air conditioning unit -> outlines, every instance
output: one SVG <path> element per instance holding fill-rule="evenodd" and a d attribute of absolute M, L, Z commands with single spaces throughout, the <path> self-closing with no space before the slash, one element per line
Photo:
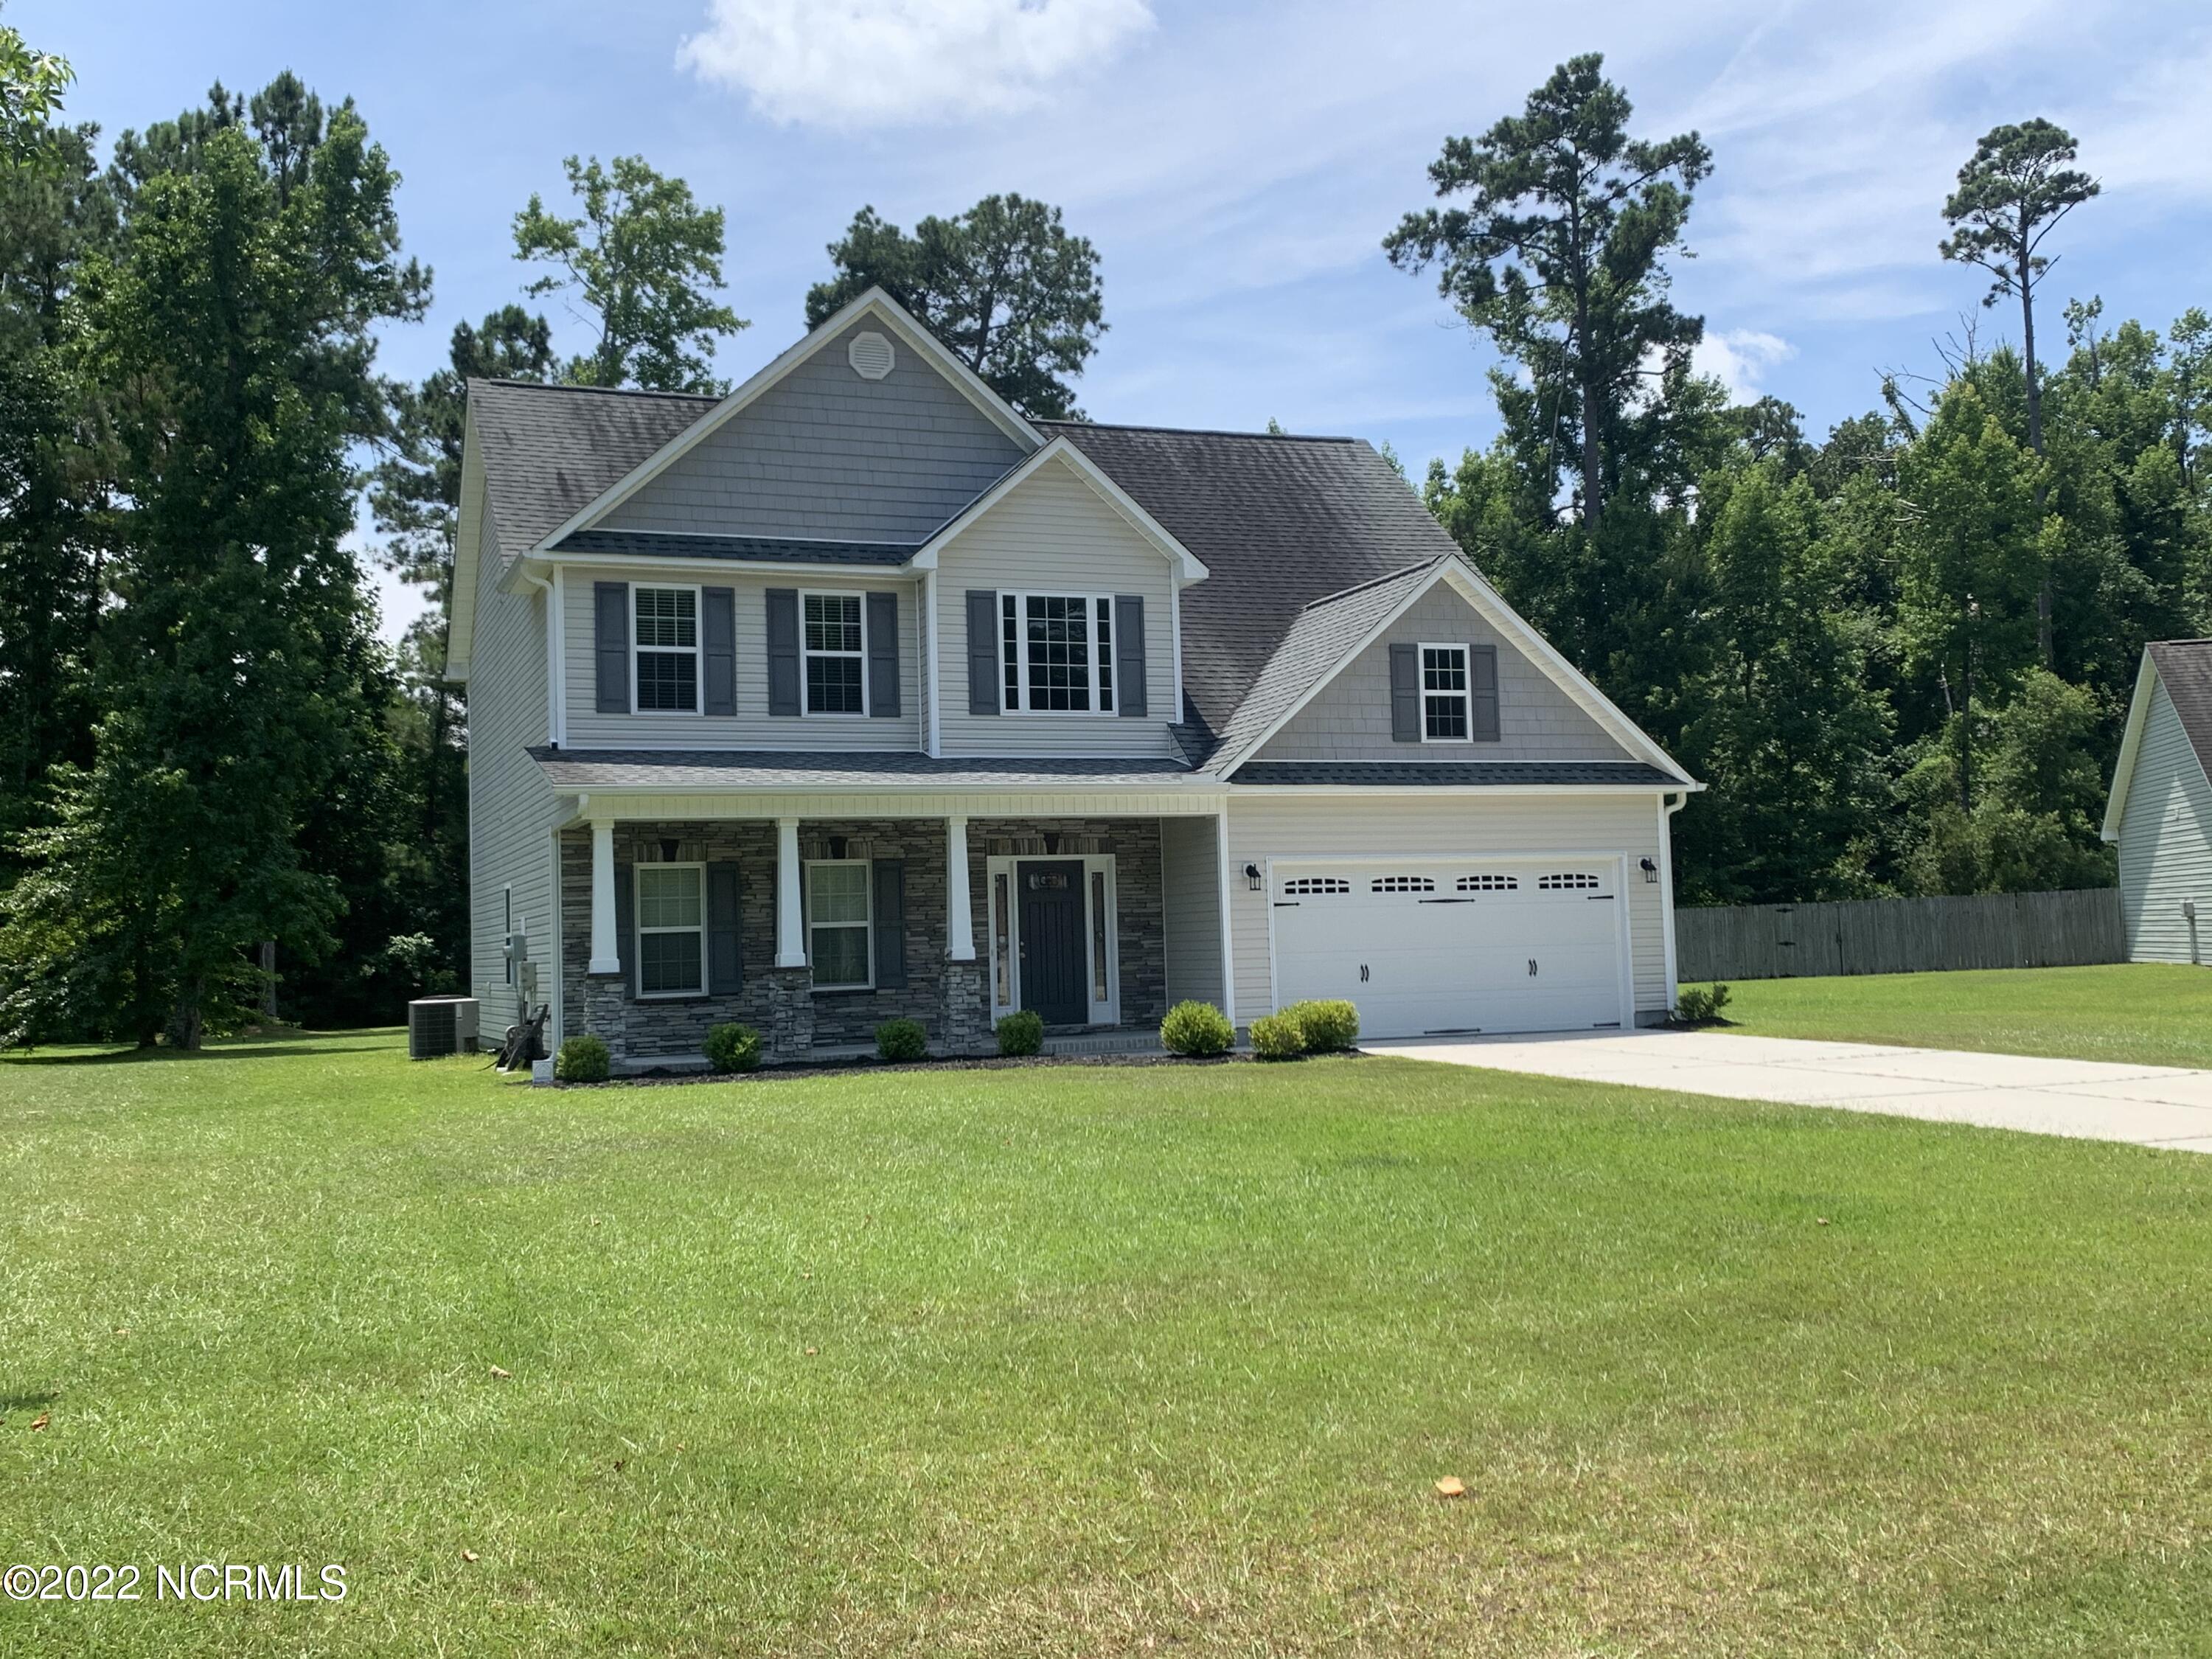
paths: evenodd
<path fill-rule="evenodd" d="M 481 1002 L 473 997 L 444 996 L 416 1000 L 408 1005 L 409 1059 L 423 1060 L 478 1050 Z"/>

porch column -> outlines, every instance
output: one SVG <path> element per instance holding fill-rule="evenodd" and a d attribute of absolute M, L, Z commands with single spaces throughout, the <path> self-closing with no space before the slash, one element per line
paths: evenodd
<path fill-rule="evenodd" d="M 800 869 L 797 817 L 788 817 L 777 818 L 777 845 L 776 968 L 805 968 L 806 962 L 801 915 Z"/>
<path fill-rule="evenodd" d="M 592 821 L 591 944 L 587 972 L 595 975 L 613 975 L 622 971 L 617 935 L 613 823 L 606 818 Z"/>
<path fill-rule="evenodd" d="M 976 958 L 974 938 L 968 839 L 968 821 L 963 816 L 947 818 L 947 860 L 946 896 L 949 926 L 949 959 L 957 962 L 974 962 Z"/>

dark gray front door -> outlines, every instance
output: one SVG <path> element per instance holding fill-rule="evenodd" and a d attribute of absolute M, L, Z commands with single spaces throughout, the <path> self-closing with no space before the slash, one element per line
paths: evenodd
<path fill-rule="evenodd" d="M 1085 866 L 1080 862 L 1026 862 L 1018 865 L 1020 893 L 1019 928 L 1022 1007 L 1036 1012 L 1048 1025 L 1086 1024 L 1089 1014 L 1087 960 L 1085 927 Z"/>

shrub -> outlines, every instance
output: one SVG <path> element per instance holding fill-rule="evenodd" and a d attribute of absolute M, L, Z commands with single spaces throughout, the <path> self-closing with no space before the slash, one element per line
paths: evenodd
<path fill-rule="evenodd" d="M 1003 1056 L 1026 1056 L 1041 1053 L 1044 1026 L 1042 1016 L 1033 1010 L 1022 1010 L 1007 1015 L 998 1021 L 995 1027 L 999 1054 Z"/>
<path fill-rule="evenodd" d="M 594 1035 L 580 1035 L 568 1038 L 562 1044 L 555 1060 L 554 1073 L 556 1080 L 571 1083 L 597 1083 L 607 1081 L 611 1073 L 611 1052 L 605 1042 Z"/>
<path fill-rule="evenodd" d="M 759 1031 L 738 1022 L 716 1024 L 709 1030 L 705 1042 L 705 1054 L 712 1068 L 718 1073 L 747 1073 L 757 1068 L 763 1060 L 763 1044 Z"/>
<path fill-rule="evenodd" d="M 876 1030 L 875 1037 L 879 1057 L 888 1062 L 911 1062 L 926 1059 L 927 1052 L 927 1041 L 925 1028 L 918 1019 L 898 1018 L 883 1022 Z"/>
<path fill-rule="evenodd" d="M 1298 1001 L 1282 1012 L 1285 1017 L 1294 1019 L 1302 1032 L 1304 1052 L 1314 1054 L 1345 1052 L 1354 1047 L 1359 1031 L 1359 1017 L 1355 1005 L 1347 1000 Z"/>
<path fill-rule="evenodd" d="M 1294 1011 L 1288 1010 L 1259 1018 L 1252 1022 L 1249 1030 L 1255 1053 L 1263 1060 L 1285 1060 L 1297 1058 L 1306 1051 L 1304 1029 Z"/>
<path fill-rule="evenodd" d="M 1212 1005 L 1195 1000 L 1185 1000 L 1170 1009 L 1161 1024 L 1161 1036 L 1164 1046 L 1171 1053 L 1188 1056 L 1210 1056 L 1225 1053 L 1234 1045 L 1235 1030 L 1225 1015 Z"/>
<path fill-rule="evenodd" d="M 1730 1000 L 1730 989 L 1725 983 L 1717 983 L 1710 987 L 1686 986 L 1679 988 L 1674 1018 L 1678 1023 L 1687 1024 L 1703 1024 L 1720 1022 L 1722 1011 Z"/>

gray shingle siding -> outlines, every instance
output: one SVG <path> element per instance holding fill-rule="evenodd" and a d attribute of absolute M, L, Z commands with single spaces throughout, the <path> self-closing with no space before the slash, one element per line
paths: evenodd
<path fill-rule="evenodd" d="M 611 513 L 599 528 L 860 542 L 918 541 L 958 512 L 1021 459 L 1020 447 L 919 355 L 901 345 L 895 370 L 882 381 L 863 380 L 846 358 L 851 336 L 878 325 L 866 320 L 823 344 L 813 356 Z"/>

